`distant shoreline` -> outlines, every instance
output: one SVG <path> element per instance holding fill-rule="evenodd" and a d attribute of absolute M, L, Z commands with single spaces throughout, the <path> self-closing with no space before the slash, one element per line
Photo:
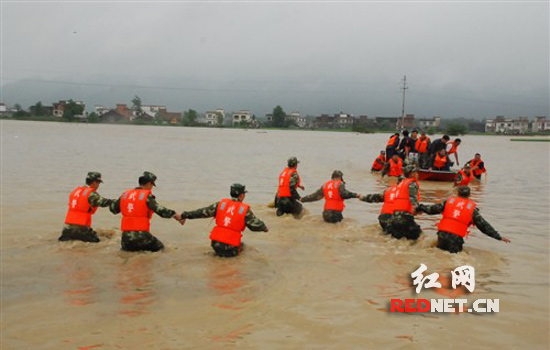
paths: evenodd
<path fill-rule="evenodd" d="M 45 117 L 35 117 L 32 119 L 15 118 L 4 116 L 0 116 L 0 121 L 6 120 L 28 122 L 51 122 L 73 124 L 108 125 L 148 126 L 163 127 L 176 127 L 193 128 L 216 129 L 229 129 L 252 130 L 270 130 L 293 131 L 313 131 L 346 133 L 371 134 L 391 134 L 397 132 L 396 130 L 372 130 L 368 132 L 355 131 L 350 128 L 329 128 L 325 129 L 319 128 L 293 128 L 265 127 L 251 128 L 235 126 L 231 126 L 215 127 L 203 125 L 190 126 L 178 124 L 166 124 L 144 123 L 134 122 L 92 123 L 85 121 L 74 120 L 74 121 L 59 120 L 59 118 L 47 116 Z M 537 136 L 550 136 L 550 132 L 543 133 L 539 132 L 535 133 L 530 132 L 525 134 L 500 134 L 492 132 L 488 133 L 484 132 L 472 131 L 465 134 L 457 135 L 448 134 L 451 136 L 460 136 L 464 135 L 473 136 L 504 136 L 508 137 L 513 136 L 524 138 L 529 138 Z M 510 139 L 510 141 L 533 141 L 550 142 L 545 139 Z M 443 129 L 428 136 L 446 133 Z"/>

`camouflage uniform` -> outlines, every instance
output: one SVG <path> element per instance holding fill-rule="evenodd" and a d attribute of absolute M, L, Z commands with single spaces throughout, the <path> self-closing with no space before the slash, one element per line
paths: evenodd
<path fill-rule="evenodd" d="M 333 210 L 323 210 L 322 216 L 325 222 L 334 223 L 339 222 L 343 220 L 343 216 L 341 211 Z M 323 187 L 321 187 L 315 192 L 302 198 L 301 201 L 305 203 L 306 202 L 310 202 L 317 201 L 324 198 L 324 194 Z M 339 193 L 342 199 L 358 198 L 358 194 L 346 190 L 344 181 L 339 187 Z"/>
<path fill-rule="evenodd" d="M 182 219 L 187 219 L 208 218 L 215 217 L 217 212 L 219 201 L 209 206 L 191 211 L 185 211 L 181 213 Z M 212 248 L 218 256 L 227 257 L 232 257 L 237 256 L 242 249 L 242 243 L 241 247 L 237 247 L 213 240 L 211 243 Z M 266 231 L 267 227 L 264 222 L 257 218 L 253 213 L 251 209 L 249 209 L 245 217 L 245 221 L 246 227 L 252 231 Z M 239 201 L 238 196 L 232 196 L 231 201 Z"/>
<path fill-rule="evenodd" d="M 361 200 L 362 201 L 370 203 L 377 203 L 384 202 L 385 194 L 385 190 L 378 194 L 369 194 L 363 197 Z M 382 213 L 378 216 L 378 220 L 381 227 L 384 233 L 388 233 L 387 228 L 393 216 L 392 214 Z"/>
<path fill-rule="evenodd" d="M 86 242 L 91 242 L 96 243 L 100 241 L 98 237 L 96 232 L 90 227 L 78 225 L 69 224 L 65 224 L 63 229 L 62 234 L 58 239 L 60 241 L 78 240 Z M 88 198 L 88 202 L 91 207 L 107 207 L 111 205 L 115 200 L 103 198 L 100 194 L 95 191 L 91 192 Z"/>
<path fill-rule="evenodd" d="M 452 253 L 457 253 L 462 251 L 464 242 L 463 238 L 455 234 L 444 231 L 437 231 L 438 241 L 437 247 Z M 473 223 L 483 233 L 497 240 L 502 240 L 501 236 L 481 215 L 478 208 L 476 207 L 473 212 Z M 444 210 L 447 201 L 435 205 L 427 206 L 422 204 L 418 206 L 418 210 L 426 213 L 430 215 L 441 214 Z"/>
<path fill-rule="evenodd" d="M 155 252 L 163 249 L 164 247 L 163 243 L 154 236 L 149 231 L 122 231 L 121 248 L 126 251 L 150 251 Z M 174 211 L 158 204 L 153 194 L 149 194 L 147 201 L 147 207 L 158 215 L 163 218 L 171 218 L 177 213 Z M 117 214 L 121 212 L 120 203 L 121 199 L 119 199 L 111 205 L 110 209 L 113 214 Z M 142 187 L 137 187 L 134 189 L 142 189 Z"/>
<path fill-rule="evenodd" d="M 296 189 L 300 180 L 299 174 L 296 172 L 294 172 L 291 177 L 290 181 L 291 197 L 284 197 L 278 198 L 276 194 L 275 199 L 275 206 L 277 209 L 277 216 L 281 216 L 284 214 L 289 213 L 297 216 L 301 213 L 303 208 L 299 200 L 301 198 Z"/>
<path fill-rule="evenodd" d="M 415 222 L 414 217 L 411 213 L 402 211 L 395 211 L 387 226 L 387 230 L 394 238 L 399 239 L 404 237 L 411 240 L 417 240 L 422 231 L 420 226 Z M 409 199 L 412 206 L 415 209 L 418 205 L 418 196 L 419 188 L 417 182 L 411 182 L 409 186 Z"/>

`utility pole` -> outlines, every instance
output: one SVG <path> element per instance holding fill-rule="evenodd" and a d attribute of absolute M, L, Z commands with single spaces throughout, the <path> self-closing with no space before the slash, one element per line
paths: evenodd
<path fill-rule="evenodd" d="M 406 83 L 406 75 L 405 75 L 402 81 L 403 83 L 403 85 L 401 89 L 403 93 L 402 102 L 402 124 L 401 126 L 403 130 L 405 127 L 405 94 L 408 87 Z"/>

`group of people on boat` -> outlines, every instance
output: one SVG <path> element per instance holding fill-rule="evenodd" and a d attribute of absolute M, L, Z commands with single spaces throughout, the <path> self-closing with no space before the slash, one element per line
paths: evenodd
<path fill-rule="evenodd" d="M 461 139 L 457 138 L 451 142 L 449 135 L 444 135 L 440 138 L 436 139 L 432 142 L 424 130 L 419 134 L 417 130 L 413 130 L 409 136 L 408 130 L 403 130 L 400 137 L 400 133 L 395 133 L 388 139 L 385 150 L 381 150 L 371 166 L 371 172 L 379 172 L 384 176 L 386 175 L 396 177 L 403 175 L 403 167 L 408 164 L 414 164 L 420 169 L 428 171 L 437 171 L 450 172 L 453 165 L 460 165 L 458 154 L 458 148 L 461 143 Z M 459 170 L 455 179 L 455 186 L 468 185 L 473 178 L 480 179 L 482 174 L 486 172 L 485 166 L 480 154 L 478 152 L 472 160 L 468 161 L 463 168 Z M 450 158 L 454 155 L 454 163 Z"/>

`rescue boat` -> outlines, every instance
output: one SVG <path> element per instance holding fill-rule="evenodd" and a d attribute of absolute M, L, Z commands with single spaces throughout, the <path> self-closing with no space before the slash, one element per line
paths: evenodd
<path fill-rule="evenodd" d="M 424 169 L 418 169 L 418 180 L 431 181 L 452 182 L 456 179 L 457 172 L 453 171 L 440 171 Z"/>

